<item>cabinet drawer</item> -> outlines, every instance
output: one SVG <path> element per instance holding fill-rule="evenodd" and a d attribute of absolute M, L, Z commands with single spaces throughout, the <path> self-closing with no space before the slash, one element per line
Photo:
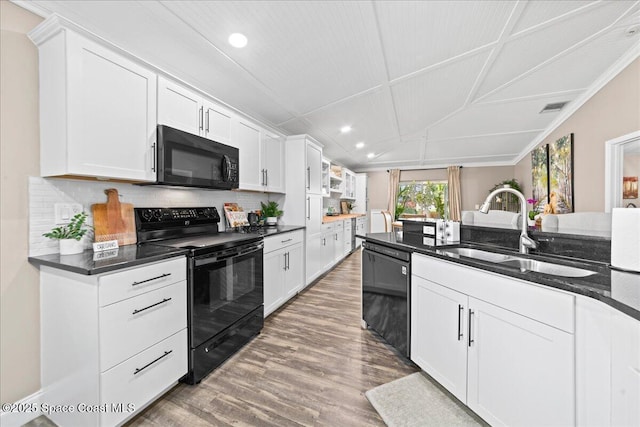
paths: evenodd
<path fill-rule="evenodd" d="M 343 230 L 344 228 L 344 221 L 338 221 L 334 223 L 334 230 Z"/>
<path fill-rule="evenodd" d="M 324 223 L 326 224 L 322 224 L 321 231 L 323 233 L 327 233 L 333 231 L 335 227 L 334 228 L 335 223 Z"/>
<path fill-rule="evenodd" d="M 183 256 L 169 260 L 145 265 L 140 267 L 105 275 L 99 278 L 99 305 L 102 307 L 124 299 L 136 296 L 148 291 L 162 287 L 177 282 L 186 280 L 186 258 Z"/>
<path fill-rule="evenodd" d="M 476 298 L 490 303 L 570 333 L 574 333 L 574 305 L 575 299 L 573 295 L 541 285 L 526 281 L 461 265 L 431 257 L 414 253 L 412 257 L 412 274 L 416 275 Z"/>
<path fill-rule="evenodd" d="M 126 359 L 186 327 L 187 323 L 186 304 L 186 281 L 182 281 L 100 309 L 100 367 L 103 372 Z"/>
<path fill-rule="evenodd" d="M 303 241 L 303 234 L 304 234 L 302 230 L 297 230 L 292 232 L 280 234 L 264 238 L 264 252 L 265 254 Z"/>
<path fill-rule="evenodd" d="M 112 426 L 118 424 L 133 414 L 126 411 L 127 404 L 132 404 L 137 413 L 142 407 L 158 396 L 187 372 L 187 332 L 186 328 L 100 375 L 100 401 L 111 410 L 101 414 L 100 426 Z M 120 403 L 124 404 L 123 412 L 112 410 L 113 406 Z"/>

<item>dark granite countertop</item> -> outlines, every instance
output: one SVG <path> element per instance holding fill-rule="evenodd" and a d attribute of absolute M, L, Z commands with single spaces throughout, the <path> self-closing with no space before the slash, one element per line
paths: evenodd
<path fill-rule="evenodd" d="M 412 236 L 403 237 L 402 231 L 393 233 L 372 233 L 356 236 L 369 241 L 407 251 L 415 252 L 488 271 L 563 290 L 597 299 L 640 321 L 640 273 L 625 272 L 612 269 L 607 263 L 549 255 L 540 255 L 536 254 L 524 255 L 515 251 L 488 245 L 464 242 L 458 245 L 434 248 L 422 245 L 419 240 L 414 240 Z M 551 261 L 558 264 L 581 268 L 597 272 L 593 275 L 579 278 L 556 276 L 528 271 L 522 272 L 520 269 L 482 260 L 446 253 L 447 247 L 468 247 L 529 258 L 538 260 Z"/>
<path fill-rule="evenodd" d="M 85 250 L 82 254 L 68 255 L 52 254 L 32 257 L 28 258 L 29 262 L 38 266 L 43 265 L 85 275 L 94 275 L 170 258 L 187 254 L 188 250 L 179 249 L 148 244 L 130 245 L 121 246 L 117 250 L 95 253 L 91 250 Z M 267 237 L 273 235 L 304 229 L 304 226 L 279 225 L 272 227 L 263 227 L 253 231 L 248 231 L 243 233 Z M 238 231 L 227 231 L 224 233 L 238 233 Z"/>
<path fill-rule="evenodd" d="M 43 265 L 85 275 L 95 275 L 103 273 L 170 258 L 185 255 L 188 251 L 180 249 L 150 245 L 124 245 L 115 250 L 94 253 L 92 250 L 85 250 L 83 253 L 71 255 L 52 254 L 33 257 L 28 258 L 29 262 L 35 265 L 39 266 Z"/>

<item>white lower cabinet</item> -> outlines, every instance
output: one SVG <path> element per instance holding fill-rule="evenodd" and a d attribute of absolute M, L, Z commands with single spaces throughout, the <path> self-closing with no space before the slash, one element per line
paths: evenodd
<path fill-rule="evenodd" d="M 71 405 L 76 409 L 72 412 L 53 412 L 47 416 L 58 425 L 114 426 L 122 424 L 171 387 L 186 373 L 188 368 L 187 355 L 186 258 L 178 257 L 136 267 L 98 275 L 83 275 L 43 266 L 41 270 L 41 333 L 43 401 L 50 405 Z M 100 410 L 82 410 L 87 407 L 96 407 Z"/>
<path fill-rule="evenodd" d="M 502 277 L 414 253 L 413 262 L 411 313 L 411 359 L 467 406 L 492 425 L 573 425 L 575 417 L 574 370 L 573 297 L 568 295 L 514 279 Z"/>
<path fill-rule="evenodd" d="M 326 224 L 322 224 L 322 239 L 321 256 L 322 270 L 323 272 L 327 270 L 334 264 L 335 256 L 335 223 L 328 223 Z"/>
<path fill-rule="evenodd" d="M 307 236 L 306 241 L 306 261 L 305 265 L 306 269 L 306 286 L 311 283 L 322 274 L 324 267 L 322 255 L 323 254 L 324 240 L 322 233 L 315 233 L 317 234 Z"/>
<path fill-rule="evenodd" d="M 614 311 L 612 314 L 611 357 L 611 426 L 640 426 L 640 322 L 618 311 Z"/>
<path fill-rule="evenodd" d="M 304 234 L 302 230 L 265 237 L 264 262 L 264 313 L 266 317 L 295 295 L 302 289 L 304 282 L 304 267 L 303 240 Z"/>

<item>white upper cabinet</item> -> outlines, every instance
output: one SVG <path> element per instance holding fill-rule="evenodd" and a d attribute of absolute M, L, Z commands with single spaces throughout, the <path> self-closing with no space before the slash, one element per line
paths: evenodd
<path fill-rule="evenodd" d="M 306 192 L 309 194 L 315 194 L 322 195 L 322 149 L 313 144 L 308 142 L 306 146 Z"/>
<path fill-rule="evenodd" d="M 156 74 L 150 70 L 107 47 L 64 27 L 66 21 L 57 17 L 47 20 L 29 34 L 39 50 L 40 90 L 41 176 L 76 176 L 137 181 L 155 181 L 154 156 L 156 128 Z"/>
<path fill-rule="evenodd" d="M 158 79 L 158 109 L 157 118 L 158 124 L 165 125 L 218 142 L 238 148 L 237 142 L 233 141 L 232 134 L 236 117 L 231 111 L 219 106 L 200 94 L 160 75 Z"/>
<path fill-rule="evenodd" d="M 203 125 L 202 136 L 218 142 L 236 147 L 233 142 L 232 133 L 234 118 L 234 114 L 229 110 L 217 105 L 211 103 L 205 100 L 203 106 Z"/>
<path fill-rule="evenodd" d="M 158 107 L 157 120 L 158 124 L 165 125 L 196 135 L 200 135 L 201 125 L 201 110 L 203 101 L 201 96 L 161 76 L 158 79 Z"/>
<path fill-rule="evenodd" d="M 341 198 L 346 199 L 351 199 L 355 200 L 356 196 L 356 190 L 355 192 L 356 184 L 356 178 L 354 173 L 350 170 L 343 168 L 343 181 L 342 185 L 343 191 Z"/>
<path fill-rule="evenodd" d="M 192 90 L 161 76 L 158 80 L 158 124 L 162 124 L 221 143 L 239 148 L 240 166 L 239 190 L 262 191 L 281 193 L 285 193 L 284 168 L 284 142 L 279 136 L 264 129 L 254 122 L 245 119 Z"/>
<path fill-rule="evenodd" d="M 252 123 L 246 121 L 240 120 L 237 127 L 235 139 L 239 150 L 239 168 L 240 172 L 239 179 L 239 189 L 246 190 L 263 191 L 264 174 L 261 165 L 262 154 L 260 136 L 260 129 Z"/>
<path fill-rule="evenodd" d="M 264 184 L 266 191 L 276 193 L 285 193 L 286 188 L 285 183 L 284 152 L 284 140 L 277 135 L 264 130 L 261 133 L 263 157 L 263 162 Z"/>
<path fill-rule="evenodd" d="M 240 163 L 240 175 L 239 190 L 262 191 L 284 193 L 285 189 L 283 161 L 284 161 L 284 143 L 279 137 L 257 126 L 251 122 L 239 118 L 235 132 L 234 141 L 239 149 Z"/>

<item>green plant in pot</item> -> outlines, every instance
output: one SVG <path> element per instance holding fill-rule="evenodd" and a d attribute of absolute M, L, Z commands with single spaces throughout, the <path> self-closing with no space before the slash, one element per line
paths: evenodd
<path fill-rule="evenodd" d="M 270 201 L 266 204 L 261 202 L 262 216 L 266 218 L 265 221 L 267 225 L 275 225 L 277 222 L 277 218 L 283 214 L 283 211 L 279 209 L 278 203 L 274 201 Z"/>
<path fill-rule="evenodd" d="M 86 223 L 88 213 L 82 212 L 73 216 L 69 223 L 65 225 L 53 228 L 50 232 L 44 233 L 43 236 L 53 239 L 59 240 L 60 244 L 60 255 L 67 255 L 81 253 L 84 249 L 81 241 L 85 234 L 92 229 Z"/>

